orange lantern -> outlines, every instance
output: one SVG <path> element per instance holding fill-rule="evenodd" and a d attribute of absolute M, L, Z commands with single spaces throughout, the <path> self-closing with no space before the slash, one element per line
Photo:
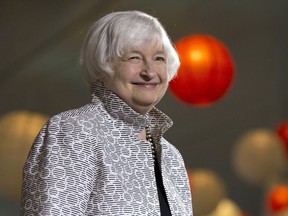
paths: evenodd
<path fill-rule="evenodd" d="M 286 152 L 287 157 L 288 155 L 288 121 L 281 123 L 276 130 L 277 134 L 283 142 L 284 147 Z"/>
<path fill-rule="evenodd" d="M 264 184 L 268 184 L 278 178 L 285 171 L 286 167 L 286 160 L 282 145 L 280 140 L 274 132 L 274 131 L 263 128 L 258 128 L 249 131 L 243 134 L 240 138 L 235 144 L 234 150 L 232 155 L 233 165 L 236 172 L 242 179 L 252 184 L 259 185 Z"/>
<path fill-rule="evenodd" d="M 179 56 L 181 63 L 178 74 L 170 83 L 169 87 L 173 94 L 181 100 L 187 103 L 198 106 L 206 106 L 211 104 L 224 95 L 231 84 L 234 74 L 234 67 L 231 56 L 225 46 L 213 37 L 205 35 L 186 36 L 174 44 Z"/>
<path fill-rule="evenodd" d="M 27 111 L 13 111 L 0 118 L 0 176 L 1 174 L 0 182 L 0 193 L 16 200 L 20 198 L 21 191 L 22 171 L 25 161 L 34 139 L 41 128 L 47 120 L 48 116 L 33 112 Z"/>
<path fill-rule="evenodd" d="M 266 198 L 267 202 L 267 207 L 270 212 L 275 213 L 288 209 L 288 185 L 283 184 L 279 184 L 279 185 L 274 186 L 269 192 Z"/>
<path fill-rule="evenodd" d="M 193 210 L 195 215 L 206 215 L 213 211 L 221 201 L 222 200 L 226 197 L 227 191 L 226 186 L 224 182 L 221 177 L 214 172 L 214 171 L 206 169 L 196 169 L 198 170 L 193 170 L 192 175 L 192 183 L 193 187 L 192 191 L 193 201 Z"/>

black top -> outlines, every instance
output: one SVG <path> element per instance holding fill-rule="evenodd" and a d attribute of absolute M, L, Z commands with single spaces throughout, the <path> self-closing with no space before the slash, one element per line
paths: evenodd
<path fill-rule="evenodd" d="M 161 216 L 172 216 L 170 210 L 167 198 L 163 184 L 162 178 L 158 163 L 155 160 L 155 169 L 156 179 L 158 194 L 160 205 Z"/>
<path fill-rule="evenodd" d="M 161 216 L 172 216 L 170 210 L 167 198 L 164 187 L 161 172 L 158 163 L 155 150 L 155 144 L 153 140 L 149 126 L 147 126 L 145 127 L 146 131 L 146 138 L 151 144 L 151 148 L 152 154 L 154 161 L 154 168 L 156 179 L 156 181 L 158 196 L 160 207 Z"/>

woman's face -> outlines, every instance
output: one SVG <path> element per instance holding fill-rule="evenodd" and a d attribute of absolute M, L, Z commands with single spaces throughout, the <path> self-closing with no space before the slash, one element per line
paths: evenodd
<path fill-rule="evenodd" d="M 166 56 L 161 48 L 155 45 L 156 44 L 152 42 L 141 46 L 143 47 L 127 50 L 122 57 L 117 59 L 112 63 L 114 71 L 114 75 L 111 77 L 107 76 L 104 80 L 105 86 L 116 94 L 134 110 L 141 114 L 147 113 L 154 105 L 158 103 L 167 90 L 168 84 Z"/>

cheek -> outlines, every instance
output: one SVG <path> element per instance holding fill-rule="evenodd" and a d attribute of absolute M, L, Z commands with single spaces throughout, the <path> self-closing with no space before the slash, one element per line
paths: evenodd
<path fill-rule="evenodd" d="M 168 84 L 168 72 L 166 67 L 164 68 L 159 68 L 158 72 L 159 70 L 159 76 L 160 78 L 163 82 Z"/>
<path fill-rule="evenodd" d="M 128 65 L 124 67 L 121 67 L 121 70 L 119 70 L 118 77 L 119 80 L 124 81 L 130 81 L 136 77 L 139 73 L 139 68 L 133 65 Z"/>
<path fill-rule="evenodd" d="M 163 85 L 163 90 L 162 88 L 163 92 L 164 95 L 168 88 L 168 81 L 164 83 L 166 84 Z"/>

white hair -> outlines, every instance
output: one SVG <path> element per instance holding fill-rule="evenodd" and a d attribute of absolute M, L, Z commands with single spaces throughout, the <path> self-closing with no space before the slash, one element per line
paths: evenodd
<path fill-rule="evenodd" d="M 114 71 L 112 69 L 111 64 L 115 57 L 121 57 L 127 49 L 138 47 L 144 44 L 155 40 L 158 45 L 162 46 L 167 58 L 167 72 L 169 81 L 175 76 L 179 67 L 180 63 L 177 53 L 164 28 L 156 18 L 139 11 L 124 11 L 122 12 L 115 12 L 108 14 L 97 21 L 92 25 L 84 41 L 81 52 L 80 63 L 86 79 L 90 85 L 101 79 L 108 74 L 109 75 L 113 75 Z"/>

